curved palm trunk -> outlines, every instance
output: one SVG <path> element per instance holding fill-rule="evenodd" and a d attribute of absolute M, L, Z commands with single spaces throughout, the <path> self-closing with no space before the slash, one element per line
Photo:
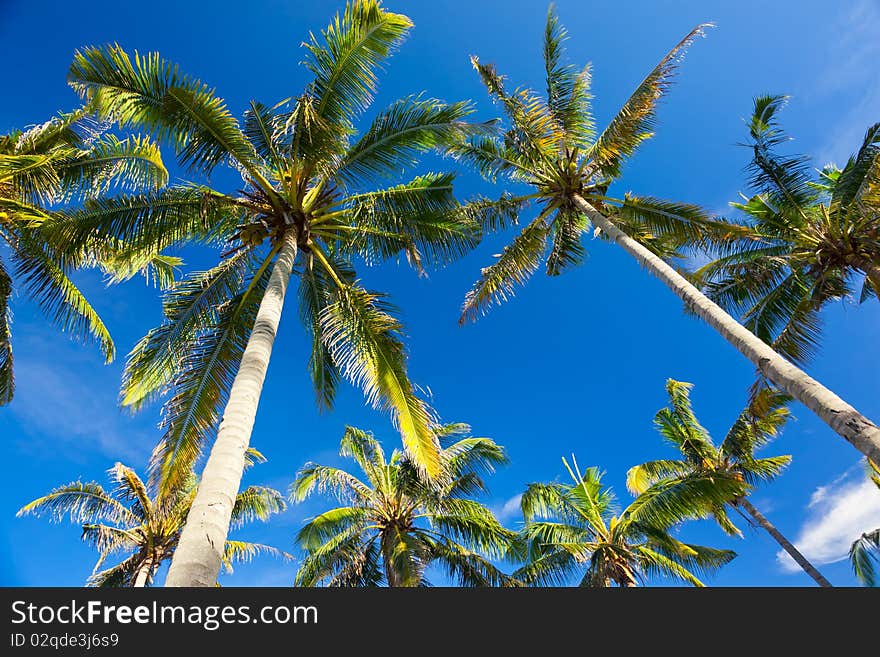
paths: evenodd
<path fill-rule="evenodd" d="M 834 393 L 778 354 L 770 347 L 740 324 L 719 306 L 712 301 L 661 258 L 624 233 L 580 196 L 575 194 L 573 199 L 580 209 L 613 241 L 635 258 L 639 263 L 676 293 L 691 310 L 719 332 L 728 342 L 749 359 L 770 381 L 806 406 L 863 454 L 876 461 L 880 458 L 880 428 Z"/>
<path fill-rule="evenodd" d="M 820 587 L 833 587 L 830 583 L 797 549 L 793 544 L 788 541 L 768 519 L 764 516 L 745 498 L 741 498 L 737 501 L 736 505 L 746 510 L 758 524 L 773 537 L 776 541 L 795 561 Z"/>
<path fill-rule="evenodd" d="M 153 570 L 157 564 L 153 556 L 149 555 L 137 569 L 133 585 L 133 587 L 146 587 L 152 578 Z"/>
<path fill-rule="evenodd" d="M 165 586 L 214 586 L 218 576 L 235 498 L 238 493 L 248 446 L 282 310 L 291 271 L 297 253 L 296 230 L 290 229 L 286 234 L 258 312 L 226 405 L 216 440 L 202 474 L 195 498 L 188 515 L 165 582 Z"/>

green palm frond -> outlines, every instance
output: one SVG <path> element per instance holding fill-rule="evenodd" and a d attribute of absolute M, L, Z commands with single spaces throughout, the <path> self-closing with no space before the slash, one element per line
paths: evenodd
<path fill-rule="evenodd" d="M 259 305 L 268 283 L 270 254 L 258 271 L 249 277 L 248 287 L 215 309 L 213 316 L 190 341 L 171 383 L 171 396 L 163 408 L 163 418 L 160 426 L 165 432 L 151 455 L 151 480 L 157 483 L 162 491 L 173 488 L 180 477 L 185 476 L 201 454 L 203 446 L 214 437 L 227 396 L 248 340 Z"/>
<path fill-rule="evenodd" d="M 237 495 L 232 511 L 231 520 L 233 526 L 240 526 L 256 519 L 267 521 L 271 515 L 281 513 L 287 509 L 283 494 L 275 489 L 263 486 L 249 486 Z"/>
<path fill-rule="evenodd" d="M 359 507 L 339 507 L 322 513 L 309 520 L 299 531 L 295 541 L 305 550 L 315 550 L 336 536 L 354 529 L 364 531 L 369 523 L 369 513 L 367 509 Z"/>
<path fill-rule="evenodd" d="M 91 587 L 106 588 L 114 588 L 130 586 L 134 580 L 138 567 L 141 563 L 141 557 L 136 554 L 129 557 L 118 564 L 106 569 L 92 574 L 87 581 L 87 586 Z"/>
<path fill-rule="evenodd" d="M 177 66 L 165 60 L 156 52 L 141 55 L 135 52 L 133 59 L 118 44 L 81 48 L 75 54 L 68 78 L 75 91 L 92 103 L 99 115 L 117 122 L 122 126 L 149 129 L 158 139 L 165 139 L 174 144 L 181 162 L 207 174 L 222 161 L 232 158 L 259 181 L 264 179 L 258 168 L 254 149 L 225 105 L 206 84 L 182 74 Z"/>
<path fill-rule="evenodd" d="M 627 473 L 626 484 L 628 490 L 632 493 L 637 495 L 644 492 L 653 485 L 664 479 L 686 476 L 691 468 L 690 464 L 684 461 L 665 459 L 667 460 L 652 460 L 630 468 Z"/>
<path fill-rule="evenodd" d="M 330 223 L 326 230 L 339 236 L 341 252 L 361 255 L 369 264 L 383 260 L 403 251 L 413 266 L 418 270 L 423 265 L 446 264 L 464 255 L 478 243 L 480 236 L 480 226 L 470 218 L 470 213 L 460 207 L 453 194 L 453 174 L 429 173 L 391 188 L 358 194 L 348 198 L 346 202 L 350 207 L 343 225 Z M 325 229 L 319 225 L 315 229 L 320 233 Z"/>
<path fill-rule="evenodd" d="M 117 462 L 108 470 L 111 480 L 116 481 L 116 487 L 113 493 L 114 498 L 126 504 L 128 509 L 136 516 L 142 520 L 152 516 L 152 502 L 145 485 L 135 471 L 121 463 Z"/>
<path fill-rule="evenodd" d="M 143 538 L 135 532 L 122 528 L 101 524 L 83 524 L 81 540 L 97 549 L 102 555 L 102 560 L 111 554 L 121 551 L 129 551 L 138 549 Z"/>
<path fill-rule="evenodd" d="M 431 409 L 418 397 L 406 371 L 406 354 L 400 336 L 402 326 L 391 314 L 392 308 L 381 295 L 370 292 L 355 284 L 336 289 L 336 301 L 323 309 L 320 319 L 323 339 L 340 372 L 354 384 L 363 390 L 369 404 L 391 412 L 393 422 L 401 434 L 405 445 L 418 467 L 431 476 L 439 473 L 439 446 L 431 428 L 433 417 Z"/>
<path fill-rule="evenodd" d="M 330 352 L 323 339 L 323 330 L 321 324 L 321 317 L 326 308 L 334 302 L 334 295 L 337 285 L 327 270 L 315 262 L 314 255 L 304 256 L 299 277 L 299 306 L 300 318 L 311 339 L 311 348 L 309 362 L 309 369 L 319 409 L 326 410 L 332 408 L 338 383 L 341 376 Z M 354 273 L 349 264 L 337 256 L 331 260 L 332 271 L 344 282 L 350 284 L 354 282 Z"/>
<path fill-rule="evenodd" d="M 315 113 L 329 124 L 348 125 L 370 105 L 376 88 L 376 74 L 383 62 L 401 44 L 413 23 L 404 15 L 386 12 L 376 0 L 350 0 L 341 14 L 321 33 L 323 44 L 313 35 L 305 45 L 310 55 L 305 64 L 315 76 L 310 91 L 315 100 Z"/>
<path fill-rule="evenodd" d="M 227 573 L 233 573 L 232 563 L 247 563 L 251 561 L 256 557 L 262 555 L 270 555 L 288 561 L 293 560 L 292 556 L 274 547 L 264 544 L 235 540 L 227 540 L 222 559 L 223 565 Z"/>
<path fill-rule="evenodd" d="M 96 341 L 100 346 L 107 362 L 111 362 L 115 356 L 115 346 L 106 326 L 98 314 L 71 279 L 55 253 L 49 249 L 32 233 L 24 233 L 18 238 L 17 247 L 12 254 L 16 277 L 45 313 L 57 326 L 77 339 Z"/>
<path fill-rule="evenodd" d="M 664 480 L 653 485 L 632 502 L 622 513 L 623 522 L 633 522 L 659 528 L 668 528 L 684 521 L 705 518 L 716 508 L 732 502 L 747 492 L 743 483 L 735 476 L 722 472 L 717 472 L 710 475 L 693 474 L 673 480 Z"/>
<path fill-rule="evenodd" d="M 62 187 L 68 194 L 76 193 L 81 196 L 92 197 L 99 196 L 114 188 L 158 190 L 168 183 L 168 173 L 162 161 L 159 147 L 146 136 L 133 136 L 121 140 L 113 135 L 105 135 L 90 145 L 89 149 L 78 153 L 57 165 Z"/>
<path fill-rule="evenodd" d="M 581 243 L 581 237 L 590 228 L 590 222 L 584 215 L 577 211 L 560 209 L 551 227 L 551 246 L 547 256 L 546 269 L 548 275 L 555 276 L 560 274 L 566 269 L 582 264 L 586 255 L 586 251 Z"/>
<path fill-rule="evenodd" d="M 505 302 L 514 294 L 516 287 L 524 284 L 538 268 L 546 250 L 548 236 L 550 228 L 545 221 L 544 212 L 519 233 L 516 238 L 497 255 L 495 262 L 481 271 L 481 277 L 466 295 L 459 322 L 473 321 L 486 311 L 489 306 Z"/>
<path fill-rule="evenodd" d="M 215 316 L 218 308 L 241 289 L 246 276 L 256 265 L 253 252 L 241 251 L 210 270 L 193 273 L 165 293 L 163 301 L 163 313 L 165 321 L 162 325 L 149 331 L 135 346 L 129 354 L 124 373 L 121 391 L 121 403 L 136 409 L 155 398 L 171 381 L 201 328 Z"/>
<path fill-rule="evenodd" d="M 564 53 L 563 43 L 568 37 L 567 31 L 559 22 L 554 7 L 551 3 L 548 13 L 544 41 L 544 59 L 546 72 L 548 107 L 557 124 L 564 130 L 566 145 L 570 148 L 585 148 L 594 135 L 595 128 L 590 109 L 590 65 L 578 72 L 573 66 L 561 63 Z"/>
<path fill-rule="evenodd" d="M 752 142 L 753 157 L 749 165 L 750 178 L 749 182 L 751 187 L 766 195 L 773 205 L 779 209 L 791 208 L 800 215 L 816 196 L 809 184 L 808 169 L 808 158 L 801 156 L 779 156 L 774 152 L 773 148 L 791 139 L 780 129 L 776 119 L 776 113 L 783 107 L 787 100 L 787 96 L 760 96 L 755 98 L 753 114 L 749 125 Z"/>
<path fill-rule="evenodd" d="M 669 88 L 678 65 L 689 46 L 712 25 L 707 23 L 697 26 L 669 52 L 641 83 L 593 144 L 590 154 L 595 167 L 603 176 L 618 177 L 624 159 L 632 155 L 642 142 L 653 135 L 653 130 L 657 103 Z"/>
<path fill-rule="evenodd" d="M 349 149 L 336 170 L 334 178 L 347 185 L 360 184 L 372 178 L 383 178 L 396 177 L 403 168 L 414 166 L 418 161 L 418 155 L 452 145 L 482 131 L 483 126 L 466 122 L 464 118 L 474 111 L 472 105 L 467 102 L 447 104 L 435 99 L 414 96 L 399 100 L 378 115 L 367 130 Z"/>
<path fill-rule="evenodd" d="M 72 522 L 93 522 L 97 520 L 106 520 L 114 522 L 123 522 L 136 520 L 133 514 L 95 482 L 81 482 L 77 481 L 56 488 L 52 492 L 25 505 L 17 512 L 17 516 L 48 514 L 55 521 L 60 522 L 68 514 Z"/>
<path fill-rule="evenodd" d="M 320 493 L 332 493 L 339 501 L 364 502 L 371 497 L 371 489 L 357 478 L 343 470 L 331 467 L 308 463 L 298 472 L 295 480 L 290 489 L 290 496 L 293 501 L 300 502 L 316 490 Z"/>

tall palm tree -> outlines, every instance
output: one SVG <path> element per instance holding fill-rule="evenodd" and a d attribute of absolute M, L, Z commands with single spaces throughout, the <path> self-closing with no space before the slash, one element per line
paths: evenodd
<path fill-rule="evenodd" d="M 668 379 L 665 386 L 671 405 L 659 411 L 655 417 L 655 425 L 661 435 L 673 446 L 681 452 L 683 458 L 675 460 L 653 460 L 630 469 L 627 476 L 627 488 L 636 495 L 659 482 L 674 482 L 691 476 L 734 478 L 745 482 L 749 488 L 745 493 L 730 499 L 713 509 L 713 515 L 720 527 L 729 534 L 741 536 L 741 532 L 731 521 L 725 510 L 726 506 L 745 511 L 757 525 L 766 530 L 774 539 L 818 585 L 830 588 L 830 583 L 762 513 L 747 499 L 753 485 L 774 480 L 792 460 L 790 455 L 756 458 L 755 451 L 763 447 L 776 436 L 789 417 L 788 404 L 790 397 L 768 388 L 762 388 L 752 399 L 731 427 L 721 444 L 716 446 L 707 430 L 700 424 L 694 413 L 690 398 L 691 384 Z"/>
<path fill-rule="evenodd" d="M 851 544 L 849 554 L 851 565 L 856 576 L 865 586 L 873 587 L 878 585 L 875 569 L 875 564 L 880 563 L 880 526 L 872 531 L 865 532 Z M 872 461 L 868 461 L 872 481 L 880 490 L 880 467 Z"/>
<path fill-rule="evenodd" d="M 296 538 L 307 554 L 296 577 L 297 586 L 376 586 L 407 587 L 429 585 L 426 570 L 432 566 L 441 567 L 462 586 L 498 586 L 517 584 L 486 558 L 504 557 L 516 535 L 503 527 L 486 506 L 471 498 L 486 490 L 482 477 L 507 460 L 502 448 L 489 439 L 468 436 L 468 425 L 447 425 L 436 429 L 442 445 L 439 475 L 428 481 L 406 455 L 396 449 L 388 459 L 372 434 L 347 426 L 340 448 L 340 455 L 354 459 L 364 475 L 363 480 L 342 469 L 310 463 L 301 468 L 291 488 L 291 498 L 300 502 L 316 490 L 333 495 L 342 505 L 309 519 Z"/>
<path fill-rule="evenodd" d="M 850 158 L 842 170 L 830 164 L 815 176 L 811 175 L 808 157 L 777 154 L 777 147 L 790 139 L 779 126 L 776 115 L 786 102 L 785 96 L 760 96 L 755 99 L 749 130 L 751 156 L 749 186 L 754 194 L 744 202 L 730 204 L 744 213 L 745 221 L 738 223 L 749 230 L 743 236 L 722 246 L 720 257 L 697 270 L 693 277 L 712 299 L 731 312 L 740 314 L 746 327 L 793 362 L 804 363 L 818 345 L 821 331 L 820 310 L 828 303 L 855 294 L 860 286 L 860 301 L 880 296 L 880 122 L 869 127 L 859 151 Z"/>
<path fill-rule="evenodd" d="M 880 457 L 880 427 L 780 355 L 735 320 L 666 262 L 689 244 L 704 247 L 720 243 L 744 233 L 744 227 L 711 220 L 700 209 L 690 205 L 630 195 L 622 199 L 606 196 L 609 185 L 620 176 L 622 164 L 651 133 L 657 103 L 671 84 L 673 74 L 686 48 L 705 30 L 705 24 L 697 27 L 675 46 L 647 76 L 604 130 L 596 136 L 590 111 L 589 66 L 580 72 L 561 63 L 564 35 L 551 6 L 545 34 L 544 47 L 548 95 L 546 101 L 527 88 L 509 92 L 495 67 L 472 60 L 491 96 L 501 104 L 509 122 L 505 131 L 472 139 L 451 149 L 454 155 L 471 164 L 492 181 L 501 176 L 533 187 L 532 193 L 520 196 L 506 194 L 496 201 L 483 201 L 496 209 L 490 229 L 512 223 L 529 201 L 539 204 L 539 212 L 487 268 L 465 298 L 461 321 L 475 318 L 492 304 L 504 301 L 537 270 L 546 255 L 546 271 L 552 276 L 583 260 L 582 235 L 591 227 L 624 249 L 685 302 L 686 307 L 713 327 L 778 387 L 800 401 L 861 452 L 876 460 Z"/>
<path fill-rule="evenodd" d="M 161 491 L 144 483 L 134 470 L 118 462 L 108 472 L 116 487 L 108 491 L 96 482 L 74 482 L 58 487 L 50 493 L 27 504 L 18 511 L 18 516 L 46 514 L 58 522 L 68 515 L 73 522 L 82 523 L 82 540 L 94 546 L 101 553 L 87 585 L 103 587 L 141 587 L 150 585 L 156 572 L 163 562 L 170 559 L 177 547 L 182 529 L 196 492 L 197 478 L 192 474 L 178 487 Z M 254 519 L 267 520 L 272 514 L 282 512 L 286 506 L 281 492 L 263 486 L 250 486 L 237 495 L 232 516 L 233 525 L 239 526 Z M 222 563 L 230 573 L 234 562 L 249 561 L 256 555 L 265 553 L 290 558 L 275 548 L 261 544 L 235 540 L 226 540 Z M 98 571 L 107 559 L 120 553 L 126 555 L 118 564 Z M 248 465 L 266 460 L 255 450 L 249 450 Z"/>
<path fill-rule="evenodd" d="M 136 408 L 170 388 L 164 423 L 166 432 L 153 457 L 171 485 L 174 471 L 186 473 L 220 424 L 189 519 L 170 569 L 166 585 L 211 585 L 215 581 L 235 496 L 291 273 L 298 275 L 300 315 L 312 337 L 309 365 L 320 405 L 330 407 L 341 376 L 362 388 L 369 402 L 390 412 L 415 463 L 430 477 L 440 472 L 439 450 L 431 430 L 432 413 L 408 378 L 401 327 L 384 295 L 365 289 L 356 278 L 351 259 L 358 256 L 372 263 L 403 252 L 415 268 L 452 259 L 473 246 L 480 235 L 474 211 L 463 211 L 452 196 L 452 173 L 428 173 L 389 187 L 378 185 L 381 179 L 395 178 L 423 152 L 483 129 L 462 120 L 472 109 L 465 103 L 448 104 L 420 96 L 399 100 L 377 115 L 363 135 L 356 139 L 354 123 L 371 103 L 381 65 L 403 40 L 412 23 L 406 16 L 385 11 L 375 0 L 352 0 L 321 35 L 309 40 L 307 65 L 314 78 L 302 94 L 270 107 L 252 101 L 241 126 L 211 89 L 153 53 L 131 57 L 118 45 L 85 48 L 77 53 L 70 72 L 70 83 L 108 119 L 150 129 L 175 145 L 181 162 L 206 175 L 222 162 L 241 172 L 243 190 L 228 194 L 200 185 L 177 185 L 157 194 L 94 202 L 59 227 L 57 238 L 66 241 L 110 237 L 134 248 L 157 250 L 186 241 L 220 242 L 227 245 L 219 266 L 193 275 L 170 292 L 165 301 L 165 324 L 149 332 L 130 353 L 122 393 L 122 404 Z"/>
<path fill-rule="evenodd" d="M 512 575 L 531 585 L 566 585 L 577 580 L 583 587 L 636 586 L 653 576 L 666 577 L 698 587 L 704 586 L 696 574 L 714 571 L 737 556 L 734 552 L 685 543 L 675 538 L 669 530 L 685 520 L 704 517 L 714 504 L 742 488 L 734 479 L 725 479 L 718 485 L 703 477 L 689 477 L 673 484 L 663 483 L 653 486 L 641 494 L 621 512 L 615 514 L 613 490 L 602 483 L 603 474 L 595 467 L 588 468 L 581 474 L 574 459 L 571 466 L 562 459 L 574 483 L 530 483 L 522 498 L 521 505 L 526 523 L 522 533 L 528 562 Z"/>
<path fill-rule="evenodd" d="M 50 246 L 44 233 L 45 226 L 54 220 L 54 212 L 60 205 L 100 196 L 115 188 L 156 190 L 167 182 L 167 176 L 158 147 L 147 138 L 133 136 L 125 139 L 103 133 L 103 126 L 90 119 L 88 109 L 83 108 L 73 112 L 61 114 L 42 124 L 0 136 L 0 239 L 8 247 L 12 268 L 10 272 L 0 258 L 0 404 L 9 404 L 14 394 L 14 382 L 10 300 L 14 290 L 13 279 L 60 329 L 76 337 L 97 341 L 108 363 L 114 358 L 115 348 L 107 327 L 93 307 L 70 277 L 71 270 L 82 260 L 82 254 L 63 244 Z M 176 261 L 159 256 L 151 263 L 166 283 Z M 109 274 L 111 262 L 105 258 L 104 263 Z"/>

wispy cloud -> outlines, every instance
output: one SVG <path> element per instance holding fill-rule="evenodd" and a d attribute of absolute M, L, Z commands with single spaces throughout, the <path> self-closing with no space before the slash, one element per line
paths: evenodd
<path fill-rule="evenodd" d="M 793 542 L 807 559 L 816 564 L 832 563 L 846 558 L 850 544 L 864 532 L 876 528 L 880 522 L 880 493 L 872 482 L 864 476 L 864 466 L 860 463 L 858 468 L 851 469 L 830 483 L 815 489 L 808 505 L 808 516 Z M 796 572 L 799 566 L 785 553 L 779 550 L 777 560 L 786 572 Z"/>
<path fill-rule="evenodd" d="M 81 460 L 96 452 L 112 460 L 123 460 L 138 468 L 144 463 L 157 437 L 157 430 L 144 428 L 146 418 L 134 418 L 117 408 L 115 378 L 108 372 L 92 373 L 91 368 L 58 359 L 44 358 L 39 359 L 19 358 L 16 363 L 16 399 L 10 410 L 28 437 L 29 446 L 36 451 L 62 451 L 65 458 Z"/>
<path fill-rule="evenodd" d="M 848 12 L 843 12 L 837 20 L 834 31 L 836 38 L 832 41 L 827 53 L 828 66 L 817 75 L 811 92 L 822 98 L 832 98 L 844 91 L 856 91 L 861 99 L 850 107 L 843 107 L 833 122 L 828 125 L 828 140 L 817 153 L 820 166 L 828 162 L 834 162 L 842 167 L 848 155 L 857 150 L 868 126 L 878 120 L 877 109 L 880 105 L 880 78 L 877 74 L 877 63 L 880 59 L 880 5 L 874 0 L 860 0 L 852 4 Z"/>
<path fill-rule="evenodd" d="M 520 514 L 520 505 L 522 497 L 521 493 L 511 497 L 502 503 L 493 507 L 493 511 L 500 522 L 503 523 L 518 517 Z"/>

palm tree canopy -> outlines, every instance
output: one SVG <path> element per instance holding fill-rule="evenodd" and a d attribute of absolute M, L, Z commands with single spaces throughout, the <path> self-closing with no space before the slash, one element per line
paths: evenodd
<path fill-rule="evenodd" d="M 724 530 L 733 535 L 740 532 L 728 517 L 724 509 L 725 504 L 734 502 L 738 496 L 747 493 L 749 488 L 761 482 L 770 481 L 779 476 L 792 459 L 790 455 L 757 458 L 754 454 L 777 436 L 789 417 L 788 403 L 791 397 L 769 388 L 763 388 L 754 396 L 732 425 L 720 445 L 715 445 L 709 433 L 699 422 L 693 410 L 690 394 L 693 384 L 668 379 L 665 387 L 671 404 L 656 414 L 654 424 L 661 436 L 681 454 L 681 458 L 649 461 L 630 469 L 627 474 L 627 488 L 636 495 L 663 481 L 672 481 L 696 475 L 744 482 L 744 487 L 737 496 L 727 500 L 713 510 L 713 516 Z"/>
<path fill-rule="evenodd" d="M 102 197 L 115 190 L 156 190 L 167 182 L 167 174 L 157 146 L 146 137 L 133 136 L 122 139 L 106 132 L 106 127 L 90 118 L 88 107 L 69 113 L 63 113 L 42 124 L 0 136 L 0 237 L 9 250 L 11 269 L 0 259 L 0 404 L 7 404 L 14 395 L 14 386 L 10 299 L 14 291 L 13 279 L 59 328 L 76 338 L 94 340 L 99 344 L 108 363 L 114 358 L 115 348 L 107 327 L 93 307 L 69 276 L 77 266 L 100 264 L 111 279 L 118 280 L 143 270 L 167 285 L 177 260 L 160 254 L 133 251 L 124 259 L 108 244 L 100 261 L 84 258 L 83 249 L 61 242 L 49 243 L 47 233 L 59 207 Z"/>
<path fill-rule="evenodd" d="M 502 107 L 506 120 L 492 130 L 449 148 L 450 154 L 472 166 L 491 182 L 501 177 L 531 186 L 531 193 L 519 196 L 506 194 L 494 201 L 483 199 L 470 206 L 482 212 L 484 228 L 494 230 L 514 225 L 530 201 L 538 205 L 537 216 L 531 220 L 483 273 L 465 298 L 461 321 L 474 319 L 491 305 L 506 301 L 544 262 L 547 274 L 558 275 L 567 268 L 582 263 L 585 253 L 581 238 L 590 228 L 590 222 L 574 201 L 577 195 L 604 213 L 614 217 L 616 225 L 656 253 L 669 258 L 679 257 L 686 246 L 703 246 L 729 237 L 730 232 L 740 229 L 714 221 L 696 205 L 627 194 L 621 199 L 606 196 L 610 184 L 621 176 L 623 164 L 653 132 L 658 101 L 669 88 L 678 65 L 688 47 L 709 25 L 699 25 L 681 40 L 646 77 L 603 131 L 597 132 L 591 110 L 590 65 L 580 70 L 564 62 L 563 44 L 568 36 L 550 5 L 543 45 L 547 90 L 546 98 L 525 87 L 511 90 L 493 65 L 470 59 L 492 98 Z"/>
<path fill-rule="evenodd" d="M 485 131 L 486 126 L 467 123 L 469 103 L 446 103 L 421 95 L 392 102 L 358 137 L 354 125 L 374 99 L 378 70 L 403 40 L 412 24 L 406 16 L 388 12 L 375 0 L 352 0 L 326 29 L 308 41 L 306 66 L 314 77 L 302 93 L 270 106 L 253 101 L 239 123 L 212 89 L 154 53 L 130 55 L 118 45 L 85 48 L 77 52 L 70 71 L 70 84 L 105 117 L 127 127 L 147 128 L 174 146 L 181 162 L 194 173 L 208 175 L 221 163 L 241 172 L 242 190 L 229 194 L 196 184 L 174 185 L 159 192 L 90 203 L 57 228 L 57 238 L 70 243 L 98 234 L 150 252 L 193 241 L 222 245 L 224 252 L 217 267 L 192 274 L 169 292 L 164 301 L 165 324 L 147 333 L 129 355 L 122 391 L 122 404 L 136 408 L 170 390 L 164 416 L 165 435 L 153 458 L 165 468 L 186 472 L 216 427 L 284 235 L 294 230 L 299 250 L 294 271 L 299 280 L 299 311 L 311 339 L 310 371 L 320 407 L 331 407 L 340 378 L 361 387 L 372 406 L 389 410 L 415 463 L 432 475 L 438 470 L 438 447 L 431 429 L 433 413 L 408 379 L 402 327 L 385 295 L 364 288 L 352 266 L 357 257 L 371 264 L 402 253 L 416 269 L 447 262 L 471 248 L 479 238 L 479 208 L 462 209 L 452 194 L 453 173 L 425 173 L 399 183 L 400 173 L 425 152 Z"/>
<path fill-rule="evenodd" d="M 871 531 L 865 532 L 851 544 L 849 555 L 854 574 L 864 586 L 873 587 L 879 585 L 876 573 L 877 566 L 880 565 L 880 527 Z M 880 491 L 880 468 L 875 462 L 868 460 L 870 479 Z"/>
<path fill-rule="evenodd" d="M 778 124 L 777 116 L 787 100 L 785 96 L 757 96 L 749 126 L 749 147 L 752 153 L 748 183 L 752 195 L 730 205 L 743 213 L 743 220 L 733 223 L 748 230 L 743 236 L 720 247 L 717 259 L 696 271 L 694 277 L 712 299 L 730 311 L 740 314 L 746 327 L 793 362 L 803 363 L 814 353 L 822 336 L 819 312 L 825 303 L 856 294 L 862 302 L 877 295 L 880 284 L 880 123 L 870 126 L 857 153 L 851 156 L 842 169 L 829 165 L 814 174 L 807 156 L 779 154 L 779 147 L 790 139 Z"/>
<path fill-rule="evenodd" d="M 697 574 L 717 570 L 736 556 L 734 552 L 685 543 L 675 538 L 669 530 L 684 521 L 708 516 L 712 507 L 741 488 L 731 479 L 718 485 L 709 478 L 695 475 L 672 482 L 662 482 L 649 487 L 622 511 L 616 511 L 614 491 L 602 483 L 603 474 L 595 467 L 588 468 L 581 474 L 574 458 L 571 466 L 563 459 L 573 483 L 530 484 L 523 496 L 521 504 L 526 523 L 523 532 L 528 562 L 513 575 L 531 585 L 567 585 L 574 581 L 587 587 L 634 586 L 652 576 L 667 577 L 696 586 L 703 586 Z"/>
<path fill-rule="evenodd" d="M 513 585 L 517 583 L 491 563 L 490 559 L 504 557 L 516 535 L 502 527 L 491 511 L 472 497 L 486 491 L 484 476 L 507 461 L 504 450 L 490 439 L 469 436 L 469 426 L 457 424 L 439 427 L 441 474 L 427 481 L 405 453 L 396 450 L 387 458 L 379 442 L 370 433 L 348 426 L 341 442 L 340 455 L 353 459 L 362 471 L 362 478 L 337 468 L 310 463 L 303 466 L 291 488 L 291 499 L 301 501 L 315 491 L 330 494 L 343 505 L 319 514 L 306 523 L 296 538 L 306 554 L 296 580 L 297 585 L 314 586 L 324 583 L 330 586 L 429 586 L 426 571 L 430 565 L 438 566 L 462 586 Z"/>
<path fill-rule="evenodd" d="M 82 540 L 91 545 L 99 552 L 99 559 L 88 581 L 89 586 L 109 587 L 132 586 L 139 569 L 145 565 L 152 570 L 173 554 L 195 494 L 198 480 L 193 473 L 176 489 L 147 485 L 133 469 L 117 462 L 108 472 L 114 488 L 106 489 L 96 482 L 73 482 L 57 487 L 47 495 L 32 501 L 18 511 L 18 517 L 27 515 L 46 516 L 57 523 L 67 518 L 82 525 Z M 240 526 L 257 519 L 265 521 L 272 515 L 284 511 L 287 505 L 281 492 L 262 486 L 251 486 L 238 493 L 233 511 L 233 526 Z M 235 540 L 228 540 L 223 561 L 227 572 L 231 573 L 234 562 L 246 562 L 260 554 L 269 554 L 289 559 L 289 555 L 267 545 Z M 266 459 L 257 450 L 249 450 L 248 463 L 262 462 Z M 127 555 L 114 566 L 99 570 L 107 559 L 119 555 Z"/>

